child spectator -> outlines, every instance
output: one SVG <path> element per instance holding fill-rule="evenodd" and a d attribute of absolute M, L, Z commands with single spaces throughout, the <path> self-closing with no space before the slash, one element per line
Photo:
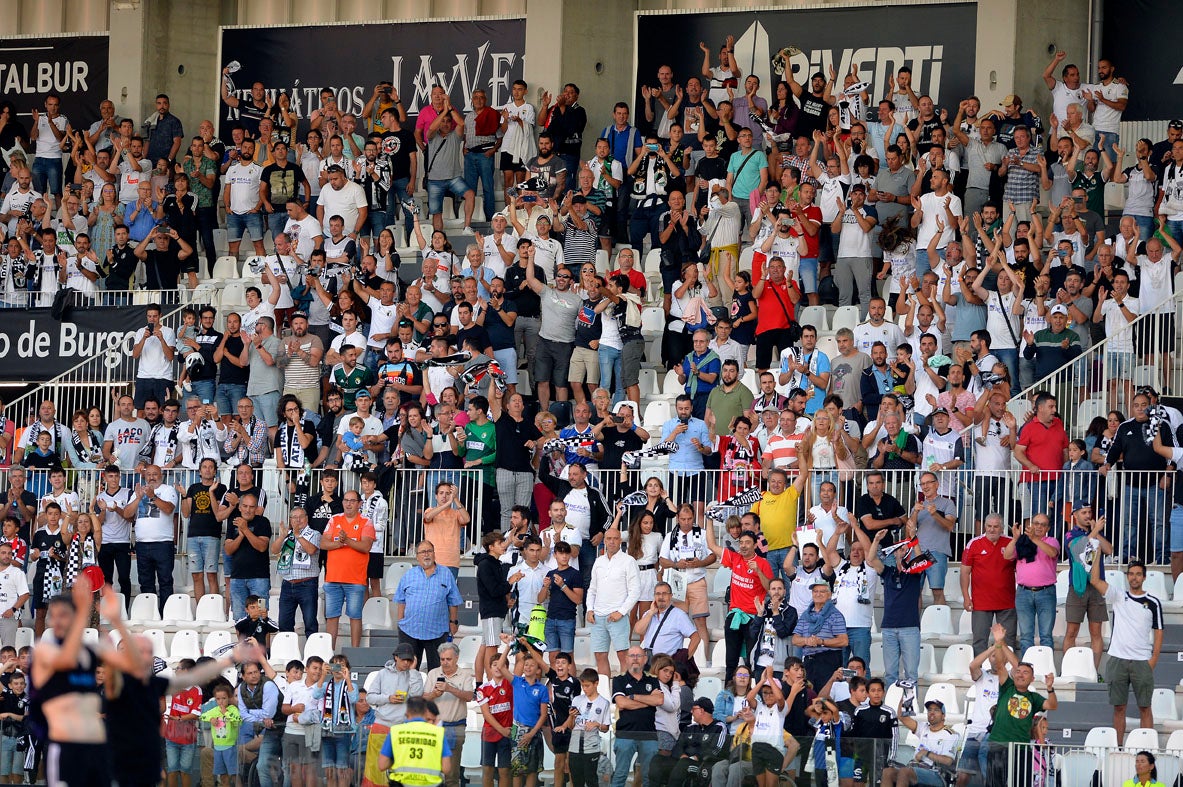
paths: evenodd
<path fill-rule="evenodd" d="M 193 686 L 171 695 L 163 727 L 166 749 L 167 787 L 189 787 L 194 756 L 197 752 L 197 723 L 202 703 L 202 692 L 199 687 Z M 194 659 L 181 659 L 177 666 L 177 672 L 187 672 L 195 667 Z"/>
<path fill-rule="evenodd" d="M 237 707 L 231 704 L 232 690 L 228 685 L 219 685 L 214 691 L 215 706 L 201 714 L 201 720 L 210 723 L 214 752 L 214 776 L 222 787 L 229 787 L 236 779 L 238 771 L 237 764 L 237 740 L 242 722 L 242 718 Z"/>
<path fill-rule="evenodd" d="M 1099 484 L 1095 465 L 1087 458 L 1088 452 L 1085 441 L 1079 438 L 1070 441 L 1068 448 L 1068 461 L 1063 464 L 1063 479 L 1064 488 L 1062 498 L 1064 505 L 1064 520 L 1071 522 L 1071 512 L 1083 506 L 1094 506 L 1098 503 L 1097 498 Z"/>
<path fill-rule="evenodd" d="M 265 648 L 269 648 L 269 636 L 280 631 L 278 627 L 267 615 L 267 609 L 264 601 L 258 596 L 253 595 L 246 598 L 246 616 L 235 623 L 235 628 L 241 638 L 252 638 Z"/>

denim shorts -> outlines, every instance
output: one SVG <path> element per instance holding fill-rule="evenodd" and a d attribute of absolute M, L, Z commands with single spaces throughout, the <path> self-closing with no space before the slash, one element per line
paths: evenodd
<path fill-rule="evenodd" d="M 217 537 L 200 536 L 188 538 L 189 565 L 191 574 L 207 573 L 217 575 L 219 566 L 219 555 L 221 551 L 221 539 Z"/>
<path fill-rule="evenodd" d="M 518 371 L 517 366 L 518 360 L 516 348 L 511 347 L 500 350 L 494 350 L 494 357 L 504 373 L 506 377 L 506 383 L 514 385 L 518 384 Z"/>
<path fill-rule="evenodd" d="M 802 288 L 806 294 L 818 292 L 819 258 L 801 258 L 799 261 L 799 274 L 801 278 Z"/>
<path fill-rule="evenodd" d="M 354 735 L 350 733 L 332 735 L 322 735 L 321 742 L 321 767 L 343 770 L 352 767 L 351 753 Z"/>
<path fill-rule="evenodd" d="M 26 753 L 17 751 L 17 744 L 20 739 L 16 737 L 4 736 L 0 741 L 0 776 L 18 775 L 24 776 L 23 765 Z"/>
<path fill-rule="evenodd" d="M 573 618 L 565 620 L 548 618 L 544 628 L 546 645 L 549 652 L 565 652 L 569 653 L 573 651 L 576 625 L 576 620 Z"/>
<path fill-rule="evenodd" d="M 1176 552 L 1183 552 L 1183 505 L 1175 504 L 1171 507 L 1170 520 L 1170 527 L 1169 531 L 1170 539 L 1168 546 L 1169 551 Z"/>
<path fill-rule="evenodd" d="M 428 206 L 430 215 L 442 214 L 444 196 L 450 193 L 458 199 L 463 199 L 466 193 L 470 191 L 466 182 L 462 177 L 456 177 L 449 180 L 428 180 Z"/>
<path fill-rule="evenodd" d="M 237 775 L 237 746 L 232 746 L 222 749 L 214 748 L 214 762 L 213 773 L 215 776 L 224 775 Z"/>
<path fill-rule="evenodd" d="M 948 570 L 949 556 L 935 551 L 931 552 L 934 562 L 932 566 L 925 570 L 925 576 L 928 582 L 930 589 L 944 589 L 946 576 Z"/>
<path fill-rule="evenodd" d="M 1126 379 L 1132 376 L 1135 359 L 1134 353 L 1130 352 L 1111 351 L 1106 354 L 1106 372 L 1110 377 L 1120 379 Z"/>
<path fill-rule="evenodd" d="M 324 584 L 324 607 L 326 619 L 339 618 L 344 605 L 346 617 L 356 620 L 361 618 L 365 599 L 366 586 L 361 584 L 352 584 L 333 582 Z"/>
<path fill-rule="evenodd" d="M 179 744 L 166 739 L 166 773 L 189 773 L 192 769 L 193 759 L 197 750 L 197 743 L 187 744 Z"/>
<path fill-rule="evenodd" d="M 227 239 L 231 242 L 240 241 L 245 235 L 252 241 L 261 241 L 263 237 L 263 218 L 261 213 L 255 213 L 239 214 L 231 212 L 227 214 Z"/>

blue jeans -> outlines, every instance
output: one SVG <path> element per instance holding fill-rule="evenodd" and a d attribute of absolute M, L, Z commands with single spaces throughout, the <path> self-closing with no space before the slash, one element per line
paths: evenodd
<path fill-rule="evenodd" d="M 777 549 L 769 550 L 766 557 L 771 565 L 773 579 L 780 578 L 788 582 L 787 575 L 783 567 L 786 556 L 787 557 L 789 548 Z"/>
<path fill-rule="evenodd" d="M 601 343 L 598 349 L 599 373 L 599 386 L 614 393 L 613 402 L 623 400 L 623 387 L 621 383 L 623 378 L 622 349 L 606 346 Z M 615 380 L 615 387 L 612 386 Z"/>
<path fill-rule="evenodd" d="M 883 628 L 882 633 L 882 644 L 885 668 L 885 680 L 889 686 L 901 679 L 917 681 L 921 646 L 920 628 Z"/>
<path fill-rule="evenodd" d="M 1170 515 L 1170 540 L 1169 549 L 1173 552 L 1183 552 L 1183 505 L 1173 504 Z"/>
<path fill-rule="evenodd" d="M 657 740 L 640 740 L 617 737 L 614 742 L 613 748 L 615 764 L 612 780 L 612 787 L 623 787 L 633 771 L 632 762 L 635 753 L 642 777 L 642 787 L 649 787 L 650 782 L 649 775 L 650 763 L 658 749 Z"/>
<path fill-rule="evenodd" d="M 254 411 L 258 419 L 264 421 L 269 428 L 278 426 L 278 406 L 281 395 L 278 390 L 249 396 L 254 407 Z"/>
<path fill-rule="evenodd" d="M 485 221 L 490 221 L 495 208 L 494 185 L 494 161 L 495 155 L 487 155 L 481 152 L 471 151 L 464 154 L 464 179 L 470 189 L 475 193 L 479 182 L 482 188 Z M 570 171 L 568 176 L 570 180 Z"/>
<path fill-rule="evenodd" d="M 993 349 L 992 351 L 996 356 L 1008 369 L 1011 381 L 1011 396 L 1017 395 L 1019 391 L 1018 386 L 1019 382 L 1018 351 L 1015 347 L 1008 349 Z"/>
<path fill-rule="evenodd" d="M 1045 513 L 1055 519 L 1054 511 L 1062 497 L 1060 485 L 1057 481 L 1047 480 L 1049 481 L 1034 481 L 1028 483 L 1030 496 L 1029 507 L 1024 518 L 1029 518 L 1038 513 Z"/>
<path fill-rule="evenodd" d="M 289 217 L 285 209 L 277 212 L 267 214 L 267 224 L 274 241 L 275 236 L 283 232 Z"/>
<path fill-rule="evenodd" d="M 1151 237 L 1155 231 L 1156 223 L 1153 216 L 1140 216 L 1129 214 L 1123 214 L 1123 217 L 1127 215 L 1134 219 L 1139 231 L 1139 237 L 1143 239 L 1147 239 Z"/>
<path fill-rule="evenodd" d="M 1154 485 L 1144 486 L 1126 483 L 1124 487 L 1124 504 L 1122 508 L 1122 557 L 1127 561 L 1133 557 L 1142 557 L 1147 563 L 1167 563 L 1166 542 L 1166 505 L 1165 492 Z M 1152 535 L 1152 555 L 1146 555 L 1139 553 L 1146 540 L 1142 537 L 1142 529 L 1149 530 Z"/>
<path fill-rule="evenodd" d="M 1096 146 L 1099 152 L 1103 152 L 1108 155 L 1111 161 L 1117 161 L 1115 150 L 1119 136 L 1119 132 L 1097 132 L 1097 138 L 1099 143 Z M 1150 236 L 1143 236 L 1144 239 Z M 1103 141 L 1100 140 L 1103 136 Z"/>
<path fill-rule="evenodd" d="M 36 157 L 33 161 L 31 171 L 34 189 L 43 194 L 48 193 L 61 196 L 63 186 L 63 168 L 61 156 L 55 157 Z"/>
<path fill-rule="evenodd" d="M 363 233 L 363 237 L 366 233 L 376 240 L 380 233 L 389 224 L 387 211 L 370 207 L 367 216 L 366 224 Z"/>
<path fill-rule="evenodd" d="M 393 220 L 395 216 L 402 215 L 404 220 L 404 234 L 405 242 L 409 241 L 415 221 L 414 215 L 402 203 L 413 199 L 407 188 L 410 184 L 409 178 L 400 178 L 392 180 L 390 189 L 388 193 L 388 219 Z"/>
<path fill-rule="evenodd" d="M 203 403 L 214 403 L 216 400 L 216 390 L 217 388 L 215 380 L 200 380 L 194 381 L 190 381 L 192 395 L 200 399 Z"/>
<path fill-rule="evenodd" d="M 1173 238 L 1178 239 L 1183 237 L 1183 221 L 1173 220 L 1165 222 L 1166 228 Z M 1143 240 L 1148 239 L 1149 235 L 1143 237 Z"/>
<path fill-rule="evenodd" d="M 318 631 L 317 613 L 319 601 L 319 585 L 318 578 L 314 578 L 294 583 L 282 580 L 279 601 L 278 624 L 281 631 L 295 631 L 295 617 L 297 609 L 301 611 L 306 635 Z"/>
<path fill-rule="evenodd" d="M 260 787 L 282 787 L 284 780 L 282 764 L 280 760 L 283 732 L 278 730 L 265 730 L 263 736 L 258 753 L 258 762 L 257 771 Z M 250 725 L 244 725 L 244 730 Z"/>
<path fill-rule="evenodd" d="M 1018 620 L 1020 653 L 1025 653 L 1028 648 L 1035 644 L 1035 633 L 1038 628 L 1040 645 L 1052 647 L 1053 628 L 1057 612 L 1056 590 L 1053 586 L 1034 592 L 1020 585 L 1016 592 L 1016 609 Z"/>
<path fill-rule="evenodd" d="M 799 271 L 802 283 L 802 289 L 806 294 L 817 293 L 818 289 L 819 269 L 819 258 L 802 258 L 799 262 Z"/>
<path fill-rule="evenodd" d="M 218 383 L 216 390 L 215 401 L 219 414 L 233 414 L 237 412 L 238 401 L 246 397 L 246 384 Z"/>
<path fill-rule="evenodd" d="M 848 663 L 850 656 L 857 656 L 863 659 L 866 664 L 870 665 L 870 649 L 872 640 L 870 628 L 859 628 L 847 628 L 848 640 L 849 644 L 843 655 L 843 664 Z"/>
<path fill-rule="evenodd" d="M 174 586 L 173 575 L 175 556 L 175 544 L 170 541 L 165 542 L 140 542 L 135 545 L 135 551 L 137 563 L 137 576 L 140 593 L 158 593 L 160 610 L 163 611 L 165 601 L 173 592 Z"/>
<path fill-rule="evenodd" d="M 241 579 L 231 578 L 230 585 L 232 608 L 232 613 L 237 620 L 246 616 L 246 601 L 249 596 L 257 596 L 264 600 L 269 597 L 270 585 L 268 578 L 255 578 Z"/>
<path fill-rule="evenodd" d="M 427 189 L 429 212 L 431 216 L 441 215 L 443 211 L 443 203 L 444 197 L 450 194 L 458 200 L 462 202 L 466 194 L 470 191 L 464 179 L 459 176 L 448 180 L 429 180 Z"/>
<path fill-rule="evenodd" d="M 187 744 L 179 744 L 166 739 L 166 773 L 187 773 L 191 770 L 194 757 L 197 750 L 197 743 Z"/>
<path fill-rule="evenodd" d="M 650 237 L 652 248 L 660 248 L 659 229 L 659 218 L 665 210 L 664 203 L 656 205 L 645 207 L 634 207 L 629 220 L 629 237 L 631 245 L 637 249 L 641 249 L 647 233 Z"/>
<path fill-rule="evenodd" d="M 573 652 L 576 623 L 574 618 L 566 620 L 547 618 L 544 631 L 547 650 L 551 652 Z"/>

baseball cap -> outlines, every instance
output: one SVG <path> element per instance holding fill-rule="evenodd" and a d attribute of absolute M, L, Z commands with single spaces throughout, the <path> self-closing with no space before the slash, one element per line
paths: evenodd
<path fill-rule="evenodd" d="M 1169 122 L 1168 128 L 1176 130 L 1183 130 L 1183 120 L 1176 119 Z"/>
<path fill-rule="evenodd" d="M 821 586 L 828 588 L 830 588 L 830 585 L 828 581 L 819 575 L 810 583 L 810 588 Z"/>
<path fill-rule="evenodd" d="M 292 320 L 299 318 L 301 319 L 308 320 L 308 314 L 303 311 L 296 311 L 291 314 L 289 319 Z"/>
<path fill-rule="evenodd" d="M 394 658 L 399 659 L 413 659 L 415 655 L 413 649 L 409 643 L 401 643 L 394 649 L 393 654 Z"/>
<path fill-rule="evenodd" d="M 1050 313 L 1051 315 L 1060 314 L 1068 317 L 1068 311 L 1066 307 L 1062 304 L 1056 304 L 1051 308 Z"/>
<path fill-rule="evenodd" d="M 572 204 L 587 204 L 587 199 L 585 195 L 578 195 L 573 196 L 571 200 Z"/>
<path fill-rule="evenodd" d="M 355 394 L 355 399 L 363 397 L 372 398 L 370 393 L 367 389 L 363 387 L 358 390 Z"/>
<path fill-rule="evenodd" d="M 945 712 L 945 706 L 943 702 L 939 700 L 934 699 L 932 700 L 928 700 L 924 705 L 926 709 L 935 706 L 943 713 Z"/>
<path fill-rule="evenodd" d="M 1017 104 L 1021 106 L 1022 102 L 1021 98 L 1017 95 L 1013 94 L 1008 94 L 998 106 L 1005 107 Z"/>
<path fill-rule="evenodd" d="M 942 415 L 949 416 L 950 414 L 947 408 L 940 407 L 933 410 L 932 414 L 933 416 L 938 415 Z"/>
<path fill-rule="evenodd" d="M 340 173 L 344 174 L 345 170 L 341 165 L 334 164 L 327 166 L 325 171 L 329 174 L 336 173 Z"/>
<path fill-rule="evenodd" d="M 694 701 L 693 705 L 698 707 L 705 712 L 712 714 L 714 713 L 714 705 L 712 700 L 706 697 L 699 697 Z"/>
<path fill-rule="evenodd" d="M 1072 509 L 1072 513 L 1075 513 L 1081 510 L 1087 509 L 1091 509 L 1092 507 L 1091 503 L 1084 501 L 1079 501 L 1075 503 Z"/>

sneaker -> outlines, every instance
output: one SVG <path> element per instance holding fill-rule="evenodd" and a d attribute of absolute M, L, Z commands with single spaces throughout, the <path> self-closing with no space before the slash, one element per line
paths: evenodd
<path fill-rule="evenodd" d="M 462 234 L 465 235 L 471 236 L 475 234 L 473 230 L 470 226 L 465 226 L 462 231 Z"/>
<path fill-rule="evenodd" d="M 182 385 L 183 390 L 186 392 L 191 392 L 192 388 L 190 380 L 185 380 Z"/>

